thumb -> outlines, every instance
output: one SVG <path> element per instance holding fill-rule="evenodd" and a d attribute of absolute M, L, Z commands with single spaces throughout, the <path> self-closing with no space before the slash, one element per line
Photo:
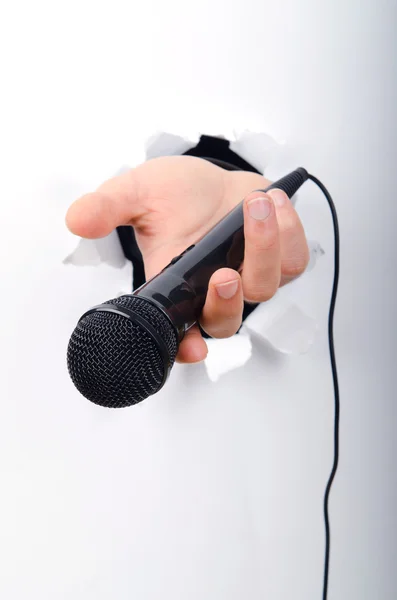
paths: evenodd
<path fill-rule="evenodd" d="M 78 199 L 69 208 L 66 215 L 66 224 L 71 232 L 81 237 L 92 239 L 104 237 L 113 231 L 117 226 L 131 224 L 131 225 L 145 213 L 145 209 L 140 204 L 139 199 L 137 178 L 133 169 L 103 183 L 96 192 L 87 194 Z"/>

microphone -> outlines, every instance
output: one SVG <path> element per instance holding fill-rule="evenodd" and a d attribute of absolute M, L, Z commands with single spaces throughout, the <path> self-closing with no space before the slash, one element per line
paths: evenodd
<path fill-rule="evenodd" d="M 92 308 L 83 314 L 70 338 L 67 354 L 67 363 L 70 376 L 74 384 L 81 394 L 94 403 L 108 408 L 120 408 L 135 404 L 158 392 L 166 381 L 175 360 L 179 345 L 185 333 L 198 319 L 204 305 L 209 281 L 213 273 L 220 268 L 227 267 L 238 270 L 244 259 L 243 202 L 241 202 L 197 242 L 172 259 L 166 267 L 134 292 L 108 301 Z M 277 188 L 282 190 L 291 198 L 308 178 L 306 169 L 299 168 L 259 192 Z"/>

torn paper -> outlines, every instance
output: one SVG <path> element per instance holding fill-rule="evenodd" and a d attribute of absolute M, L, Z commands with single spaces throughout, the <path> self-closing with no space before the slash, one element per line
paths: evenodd
<path fill-rule="evenodd" d="M 205 364 L 208 375 L 212 381 L 216 381 L 222 375 L 245 364 L 250 358 L 252 351 L 251 338 L 255 337 L 256 346 L 262 339 L 264 346 L 272 347 L 275 352 L 290 354 L 299 354 L 307 352 L 314 342 L 317 329 L 317 322 L 311 310 L 303 304 L 302 295 L 296 292 L 301 282 L 301 277 L 298 283 L 293 281 L 279 290 L 273 299 L 258 306 L 246 320 L 239 334 L 226 340 L 208 340 L 209 352 Z M 299 166 L 299 161 L 293 148 L 284 142 L 276 140 L 269 135 L 261 132 L 244 131 L 236 134 L 230 144 L 230 148 L 254 166 L 267 177 L 273 180 Z M 81 240 L 75 249 L 64 260 L 65 264 L 82 265 L 95 265 L 106 263 L 117 268 L 123 266 L 125 260 L 116 234 L 100 240 Z M 145 147 L 146 159 L 169 155 L 180 155 L 198 142 L 199 134 L 196 140 L 166 132 L 158 132 L 147 139 Z M 317 261 L 325 253 L 317 241 L 309 241 L 310 261 L 304 277 L 308 283 Z M 130 168 L 124 165 L 117 174 L 124 172 Z M 130 289 L 120 290 L 120 294 L 132 292 Z M 295 195 L 293 201 L 295 205 L 299 196 Z"/>
<path fill-rule="evenodd" d="M 244 366 L 251 356 L 252 348 L 250 337 L 242 333 L 226 339 L 215 340 L 211 339 L 206 340 L 208 348 L 208 354 L 205 363 L 208 375 L 211 381 L 216 381 L 224 374 L 232 370 Z"/>
<path fill-rule="evenodd" d="M 62 263 L 77 266 L 97 266 L 101 264 L 106 264 L 115 268 L 121 268 L 125 265 L 127 260 L 124 255 L 118 237 L 117 232 L 114 231 L 106 237 L 94 240 L 84 239 L 80 239 L 75 249 L 68 255 L 64 259 Z"/>

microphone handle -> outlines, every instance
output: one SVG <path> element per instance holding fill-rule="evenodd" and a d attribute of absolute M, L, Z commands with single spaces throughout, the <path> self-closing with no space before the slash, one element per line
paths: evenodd
<path fill-rule="evenodd" d="M 243 261 L 244 255 L 244 227 L 243 202 L 241 202 L 198 241 L 172 260 L 162 271 L 140 287 L 132 294 L 146 299 L 161 309 L 170 319 L 178 331 L 179 339 L 183 338 L 184 333 L 197 321 L 205 303 L 209 280 L 214 272 L 220 268 L 227 267 L 238 271 Z M 265 192 L 275 188 L 283 190 L 291 198 L 308 178 L 308 174 L 305 169 L 299 168 L 262 190 L 257 190 Z"/>

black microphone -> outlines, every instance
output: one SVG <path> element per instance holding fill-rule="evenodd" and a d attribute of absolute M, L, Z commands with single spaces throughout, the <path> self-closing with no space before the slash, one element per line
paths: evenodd
<path fill-rule="evenodd" d="M 137 403 L 160 390 L 166 381 L 175 360 L 179 345 L 185 333 L 198 319 L 204 305 L 209 281 L 213 273 L 220 268 L 227 267 L 238 270 L 244 258 L 243 211 L 243 202 L 241 202 L 197 242 L 172 259 L 164 269 L 134 292 L 108 301 L 87 311 L 80 319 L 70 339 L 67 354 L 68 371 L 74 384 L 81 394 L 91 401 L 102 406 L 116 408 L 129 406 Z M 276 188 L 283 190 L 291 198 L 308 178 L 306 169 L 299 168 L 260 191 L 266 192 Z"/>

